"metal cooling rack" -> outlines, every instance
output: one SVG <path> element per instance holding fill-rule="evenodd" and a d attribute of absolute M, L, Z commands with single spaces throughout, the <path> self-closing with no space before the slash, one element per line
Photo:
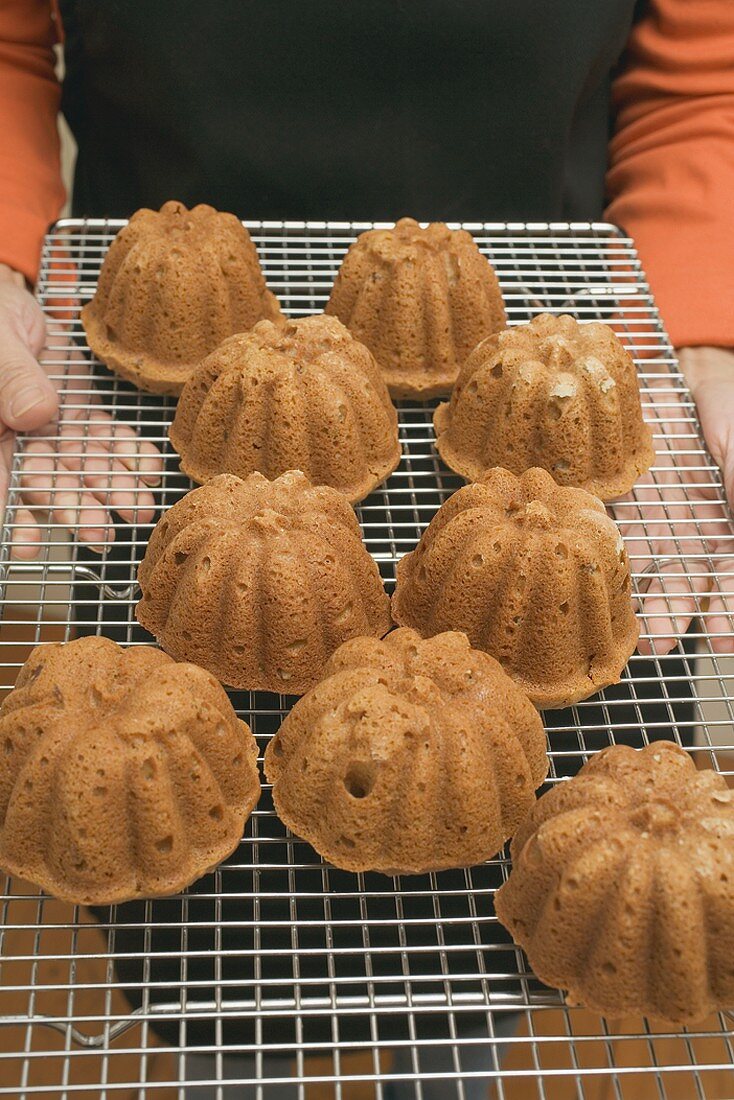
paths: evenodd
<path fill-rule="evenodd" d="M 668 1098 L 734 1095 L 734 1048 L 727 1014 L 678 1035 L 638 1020 L 608 1021 L 565 1005 L 559 992 L 541 987 L 493 918 L 492 893 L 508 871 L 505 857 L 469 870 L 398 879 L 334 871 L 279 825 L 266 790 L 236 854 L 180 898 L 88 912 L 36 894 L 23 883 L 6 881 L 1 897 L 0 1096 L 392 1097 L 397 1083 L 411 1096 L 530 1098 Z M 616 740 L 638 745 L 665 735 L 689 747 L 702 763 L 731 774 L 734 746 L 733 623 L 725 601 L 734 588 L 734 537 L 718 471 L 702 445 L 694 405 L 683 383 L 630 240 L 608 225 L 473 225 L 467 227 L 497 268 L 513 325 L 545 309 L 613 323 L 638 362 L 659 461 L 634 495 L 614 507 L 631 555 L 645 641 L 683 609 L 696 615 L 686 640 L 668 654 L 634 659 L 624 683 L 566 712 L 547 715 L 552 783 L 574 773 L 591 753 Z M 30 515 L 20 497 L 21 453 L 15 459 L 3 537 L 4 620 L 0 641 L 7 684 L 35 642 L 101 631 L 132 645 L 147 639 L 134 622 L 135 572 L 153 524 L 112 519 L 115 544 L 96 554 L 73 537 L 64 561 L 66 522 L 80 529 L 79 500 L 69 496 L 55 455 L 35 460 L 51 484 L 50 499 L 29 504 L 43 522 L 38 561 L 29 565 L 12 561 L 9 541 L 28 530 Z M 63 445 L 67 472 L 83 469 L 91 456 L 89 402 L 156 443 L 167 458 L 154 519 L 190 486 L 180 475 L 166 435 L 174 403 L 138 392 L 89 359 L 78 307 L 93 294 L 103 254 L 123 221 L 65 221 L 46 240 L 38 295 L 52 322 L 47 361 L 75 427 L 48 437 L 56 453 Z M 403 459 L 398 471 L 358 509 L 364 536 L 390 588 L 397 559 L 412 548 L 436 509 L 460 483 L 441 466 L 434 449 L 430 406 L 404 404 L 399 411 Z M 270 284 L 291 316 L 322 309 L 345 249 L 367 224 L 281 223 L 249 223 Z M 238 694 L 233 701 L 264 747 L 290 704 L 284 697 Z M 108 499 L 118 476 L 110 470 L 101 499 Z"/>

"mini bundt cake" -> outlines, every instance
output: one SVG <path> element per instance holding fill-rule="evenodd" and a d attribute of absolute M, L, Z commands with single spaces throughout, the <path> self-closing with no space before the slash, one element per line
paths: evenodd
<path fill-rule="evenodd" d="M 359 635 L 383 636 L 390 628 L 389 602 L 376 565 L 363 544 L 357 519 L 345 496 L 328 486 L 313 487 L 300 471 L 290 471 L 271 482 L 257 472 L 243 480 L 224 473 L 186 495 L 164 514 L 154 529 L 137 575 L 142 594 L 136 613 L 139 621 L 178 660 L 192 660 L 234 688 L 302 694 L 318 681 L 330 656 L 342 642 Z"/>
<path fill-rule="evenodd" d="M 277 299 L 267 289 L 254 244 L 247 231 L 235 216 L 201 204 L 190 210 L 178 202 L 169 201 L 158 211 L 139 209 L 113 241 L 103 263 L 95 296 L 82 310 L 82 320 L 91 351 L 110 368 L 145 391 L 164 394 L 178 394 L 195 366 L 230 334 L 250 328 L 259 319 L 281 317 Z"/>
<path fill-rule="evenodd" d="M 295 834 L 309 841 L 324 858 L 344 870 L 407 874 L 472 865 L 494 857 L 536 801 L 534 793 L 547 774 L 546 739 L 539 715 L 528 699 L 490 656 L 470 648 L 466 635 L 448 632 L 424 641 L 412 630 L 400 629 L 381 640 L 360 637 L 342 645 L 328 663 L 324 679 L 295 706 L 266 750 L 265 767 L 278 815 Z"/>
<path fill-rule="evenodd" d="M 520 477 L 500 468 L 490 471 L 481 482 L 463 487 L 441 506 L 414 551 L 399 561 L 392 609 L 395 622 L 415 628 L 425 637 L 450 629 L 465 631 L 472 645 L 493 655 L 540 708 L 568 706 L 617 681 L 636 646 L 639 630 L 632 605 L 629 561 L 620 534 L 599 500 L 582 490 L 558 487 L 546 471 L 534 468 Z"/>
<path fill-rule="evenodd" d="M 433 223 L 424 228 L 411 218 L 402 218 L 394 228 L 364 231 L 348 250 L 338 273 L 325 311 L 338 317 L 374 354 L 393 397 L 426 399 L 450 392 L 464 359 L 480 340 L 504 327 L 506 318 L 502 296 L 494 270 L 467 231 L 449 229 L 444 223 Z"/>
<path fill-rule="evenodd" d="M 206 358 L 184 387 L 170 432 L 171 440 L 181 457 L 181 468 L 195 481 L 202 482 L 222 472 L 244 477 L 257 470 L 271 479 L 291 469 L 301 469 L 313 484 L 328 484 L 355 502 L 365 497 L 397 467 L 401 453 L 396 412 L 373 356 L 336 318 L 317 315 L 279 326 L 262 320 L 249 332 L 232 336 Z"/>
<path fill-rule="evenodd" d="M 536 466 L 548 470 L 559 485 L 581 487 L 607 501 L 628 491 L 654 460 L 651 430 L 642 417 L 639 386 L 634 362 L 611 328 L 601 323 L 578 324 L 572 317 L 541 314 L 525 325 L 492 335 L 475 348 L 464 363 L 449 402 L 439 406 L 434 415 L 437 450 L 449 467 L 470 481 L 478 481 L 487 470 L 499 464 L 517 474 Z"/>
<path fill-rule="evenodd" d="M 531 966 L 542 982 L 568 991 L 568 1001 L 611 1017 L 637 1012 L 678 1026 L 697 1023 L 713 1011 L 734 1008 L 734 796 L 723 776 L 710 770 L 698 771 L 689 755 L 670 742 L 654 742 L 640 751 L 620 744 L 596 753 L 575 777 L 541 796 L 515 834 L 511 847 L 513 870 L 495 898 L 496 915 L 526 953 Z"/>
<path fill-rule="evenodd" d="M 176 893 L 212 869 L 238 846 L 246 820 L 260 796 L 256 743 L 247 725 L 238 720 L 225 692 L 212 676 L 191 664 L 177 664 L 158 649 L 141 646 L 124 649 L 104 637 L 84 637 L 68 643 L 40 645 L 31 654 L 0 711 L 0 867 L 8 873 L 21 876 L 62 899 L 81 904 L 108 904 Z"/>

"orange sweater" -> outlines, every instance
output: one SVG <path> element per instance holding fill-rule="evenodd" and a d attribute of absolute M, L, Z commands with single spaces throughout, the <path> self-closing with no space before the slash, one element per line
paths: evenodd
<path fill-rule="evenodd" d="M 614 86 L 615 133 L 610 146 L 608 217 L 632 233 L 673 341 L 679 346 L 697 344 L 734 347 L 734 1 L 725 0 L 650 0 L 645 16 L 633 28 L 623 69 Z M 0 259 L 33 279 L 37 271 L 41 242 L 47 227 L 58 215 L 64 196 L 60 177 L 57 120 L 60 92 L 54 69 L 53 47 L 58 38 L 54 0 L 1 0 L 0 11 Z"/>
<path fill-rule="evenodd" d="M 607 188 L 610 201 L 606 216 L 632 233 L 670 335 L 676 346 L 697 345 L 734 346 L 734 2 L 727 0 L 654 0 L 646 17 L 635 26 L 630 40 L 625 67 L 614 86 L 615 133 L 611 142 Z"/>

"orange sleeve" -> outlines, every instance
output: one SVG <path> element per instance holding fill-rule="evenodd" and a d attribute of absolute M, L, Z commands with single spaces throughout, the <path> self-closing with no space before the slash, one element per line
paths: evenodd
<path fill-rule="evenodd" d="M 53 47 L 58 37 L 50 0 L 1 0 L 0 9 L 0 260 L 34 280 L 37 275 L 42 239 L 50 223 L 58 217 L 65 198 L 61 177 L 57 120 L 61 90 L 55 74 Z"/>
<path fill-rule="evenodd" d="M 675 346 L 696 345 L 734 346 L 734 2 L 725 0 L 651 0 L 630 36 L 625 65 L 612 90 L 616 119 L 607 182 L 609 201 L 607 216 L 633 235 L 664 321 Z"/>

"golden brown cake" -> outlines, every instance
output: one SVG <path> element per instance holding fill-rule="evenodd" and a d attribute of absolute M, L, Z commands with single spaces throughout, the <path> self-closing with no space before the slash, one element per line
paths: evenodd
<path fill-rule="evenodd" d="M 360 637 L 341 645 L 328 664 L 324 679 L 295 706 L 266 750 L 265 767 L 278 815 L 295 834 L 309 841 L 326 860 L 346 870 L 409 874 L 472 865 L 494 856 L 531 808 L 548 768 L 545 734 L 537 711 L 492 657 L 470 648 L 466 635 L 448 632 L 424 641 L 412 630 L 400 629 L 381 640 Z"/>
<path fill-rule="evenodd" d="M 357 519 L 345 496 L 328 486 L 313 487 L 301 472 L 288 472 L 271 482 L 257 472 L 244 479 L 222 474 L 186 495 L 164 514 L 154 529 L 138 573 L 142 596 L 136 611 L 139 622 L 177 659 L 194 661 L 234 688 L 302 694 L 319 680 L 329 657 L 342 642 L 357 635 L 383 636 L 390 627 L 389 603 L 377 567 L 363 544 Z"/>
<path fill-rule="evenodd" d="M 232 336 L 205 359 L 184 387 L 169 435 L 181 458 L 181 468 L 195 481 L 202 482 L 222 472 L 244 477 L 257 470 L 272 479 L 290 469 L 301 469 L 314 484 L 331 485 L 353 502 L 363 499 L 397 467 L 401 456 L 396 412 L 373 356 L 336 318 L 318 315 L 281 325 L 262 320 L 249 332 Z"/>
<path fill-rule="evenodd" d="M 656 742 L 639 751 L 619 744 L 595 754 L 574 779 L 561 783 L 539 799 L 514 836 L 511 847 L 513 870 L 494 900 L 497 916 L 524 950 L 535 973 L 545 983 L 568 991 L 568 1001 L 612 1017 L 638 1012 L 678 1026 L 697 1023 L 713 1011 L 734 1008 L 734 796 L 723 776 L 710 770 L 698 771 L 689 755 L 670 742 Z"/>
<path fill-rule="evenodd" d="M 582 490 L 558 487 L 546 471 L 534 468 L 520 477 L 497 467 L 479 483 L 463 487 L 441 506 L 414 551 L 399 561 L 392 610 L 394 620 L 427 636 L 451 629 L 465 631 L 473 646 L 494 655 L 539 708 L 568 706 L 617 681 L 637 642 L 639 630 L 632 605 L 629 561 L 619 532 L 599 500 Z"/>
<path fill-rule="evenodd" d="M 642 417 L 638 380 L 634 362 L 613 331 L 602 323 L 578 324 L 572 317 L 541 314 L 525 325 L 489 336 L 472 352 L 463 366 L 449 402 L 439 406 L 434 416 L 437 448 L 446 465 L 470 481 L 478 481 L 487 470 L 500 465 L 517 474 L 536 466 L 548 470 L 559 485 L 581 487 L 607 501 L 628 491 L 654 461 L 651 430 Z"/>
<path fill-rule="evenodd" d="M 103 263 L 95 296 L 80 313 L 90 348 L 104 364 L 140 388 L 154 393 L 178 394 L 195 366 L 230 334 L 250 328 L 260 318 L 280 318 L 278 300 L 267 289 L 254 244 L 247 231 L 235 216 L 201 204 L 190 210 L 178 202 L 169 201 L 158 211 L 139 209 L 113 241 Z"/>
<path fill-rule="evenodd" d="M 402 218 L 393 229 L 370 230 L 361 234 L 348 250 L 336 278 L 325 312 L 336 315 L 374 354 L 393 397 L 426 399 L 450 392 L 464 359 L 480 340 L 506 325 L 504 305 L 496 274 L 467 231 L 449 229 L 444 223 L 433 223 L 423 229 L 413 218 Z"/>
<path fill-rule="evenodd" d="M 9 873 L 21 876 L 61 899 L 81 904 L 108 904 L 176 893 L 212 869 L 238 846 L 246 820 L 260 797 L 256 743 L 247 725 L 238 720 L 225 692 L 212 676 L 191 664 L 177 664 L 159 650 L 141 646 L 124 649 L 104 637 L 85 637 L 68 643 L 40 645 L 32 653 L 0 710 L 0 868 Z"/>

